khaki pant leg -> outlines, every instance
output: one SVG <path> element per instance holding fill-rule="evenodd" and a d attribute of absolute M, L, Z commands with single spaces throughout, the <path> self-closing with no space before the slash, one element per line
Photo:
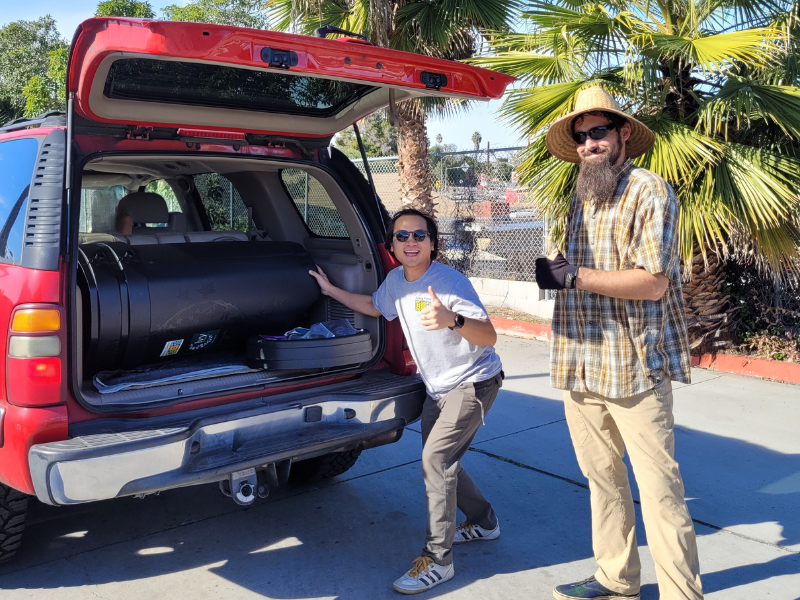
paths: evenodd
<path fill-rule="evenodd" d="M 592 520 L 592 540 L 594 556 L 599 568 L 594 575 L 601 584 L 615 592 L 630 595 L 638 593 L 640 585 L 640 564 L 636 540 L 634 507 L 626 467 L 623 461 L 624 449 L 621 435 L 608 409 L 604 398 L 596 395 L 564 391 L 564 400 L 566 418 L 578 462 L 585 477 L 589 480 Z"/>
<path fill-rule="evenodd" d="M 694 528 L 684 497 L 684 487 L 678 464 L 674 459 L 673 400 L 671 382 L 666 378 L 652 391 L 623 399 L 608 401 L 608 407 L 621 434 L 628 452 L 640 492 L 642 511 L 648 545 L 655 562 L 661 600 L 698 600 L 703 598 L 699 572 L 699 563 Z"/>
<path fill-rule="evenodd" d="M 474 383 L 462 383 L 439 401 L 438 407 L 432 406 L 433 399 L 427 397 L 423 410 L 423 436 L 422 473 L 426 491 L 427 515 L 426 542 L 420 555 L 431 557 L 438 565 L 452 564 L 452 545 L 455 533 L 457 510 L 457 492 L 462 459 L 482 422 L 481 405 L 478 401 Z"/>

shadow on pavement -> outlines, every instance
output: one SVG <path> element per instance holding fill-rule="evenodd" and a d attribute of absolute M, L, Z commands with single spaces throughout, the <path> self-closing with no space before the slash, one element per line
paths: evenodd
<path fill-rule="evenodd" d="M 128 498 L 61 509 L 39 505 L 32 507 L 24 547 L 16 561 L 0 567 L 0 590 L 44 590 L 123 582 L 164 590 L 204 581 L 209 572 L 250 591 L 273 598 L 400 598 L 389 587 L 418 553 L 423 540 L 425 507 L 419 463 L 419 436 L 409 431 L 399 445 L 373 450 L 389 467 L 320 486 L 286 490 L 243 510 L 212 486 L 181 489 L 140 500 Z M 464 463 L 499 512 L 503 534 L 499 541 L 475 543 L 456 548 L 456 579 L 425 595 L 431 597 L 453 592 L 499 574 L 537 572 L 526 578 L 505 578 L 497 595 L 527 597 L 531 578 L 541 583 L 541 590 L 592 574 L 588 491 L 555 476 L 583 481 L 571 454 L 572 472 L 561 472 L 539 454 L 547 446 L 557 445 L 565 452 L 573 452 L 569 441 L 560 425 L 546 423 L 559 413 L 559 401 L 505 390 L 496 405 L 505 417 L 496 419 L 506 440 L 518 436 L 522 446 L 510 447 L 507 457 L 522 464 L 516 465 L 471 451 Z M 677 448 L 693 518 L 718 527 L 743 529 L 739 532 L 756 539 L 765 523 L 782 529 L 783 545 L 800 544 L 800 455 L 776 452 L 757 445 L 680 426 L 676 428 Z M 778 557 L 703 574 L 705 592 L 716 592 L 800 571 L 800 555 L 787 553 Z M 731 537 L 732 542 L 758 545 L 760 555 L 773 557 L 777 550 L 756 542 Z M 654 600 L 659 596 L 655 584 L 646 584 L 641 599 Z M 519 435 L 503 431 L 514 414 L 526 417 L 515 421 Z M 492 442 L 494 411 L 488 417 L 484 435 Z M 699 536 L 724 535 L 704 526 L 696 525 Z M 647 544 L 639 519 L 638 538 L 641 546 Z"/>

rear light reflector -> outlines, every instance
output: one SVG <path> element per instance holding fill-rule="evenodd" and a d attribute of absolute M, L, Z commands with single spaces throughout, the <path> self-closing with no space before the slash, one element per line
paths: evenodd
<path fill-rule="evenodd" d="M 60 358 L 49 358 L 27 359 L 9 358 L 7 363 L 8 367 L 7 383 L 8 387 L 8 399 L 11 404 L 22 406 L 39 406 L 51 404 L 57 404 L 62 402 L 61 362 Z"/>
<path fill-rule="evenodd" d="M 20 358 L 34 358 L 57 357 L 61 354 L 61 344 L 59 336 L 12 336 L 9 341 L 9 357 Z M 13 377 L 13 371 L 8 374 Z"/>
<path fill-rule="evenodd" d="M 63 307 L 50 303 L 31 303 L 18 305 L 13 312 L 8 334 L 6 361 L 6 398 L 9 403 L 25 407 L 54 405 L 64 403 L 66 395 L 66 387 L 62 377 L 62 373 L 66 341 L 64 329 Z"/>
<path fill-rule="evenodd" d="M 60 312 L 55 309 L 23 309 L 15 311 L 11 329 L 16 332 L 35 332 L 58 331 L 61 325 L 60 320 Z"/>
<path fill-rule="evenodd" d="M 4 443 L 4 418 L 6 410 L 4 407 L 0 406 L 0 448 L 2 448 Z"/>

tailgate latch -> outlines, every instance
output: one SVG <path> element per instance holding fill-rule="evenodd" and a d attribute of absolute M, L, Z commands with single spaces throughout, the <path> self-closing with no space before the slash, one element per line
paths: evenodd
<path fill-rule="evenodd" d="M 274 49 L 266 47 L 261 49 L 261 59 L 271 67 L 286 69 L 298 65 L 298 56 L 294 51 Z"/>
<path fill-rule="evenodd" d="M 423 70 L 420 75 L 421 82 L 429 89 L 439 90 L 443 87 L 447 86 L 448 81 L 446 75 L 438 73 L 431 73 Z"/>
<path fill-rule="evenodd" d="M 153 126 L 132 126 L 128 128 L 126 135 L 127 139 L 134 140 L 139 140 L 150 141 L 150 135 L 153 129 Z"/>

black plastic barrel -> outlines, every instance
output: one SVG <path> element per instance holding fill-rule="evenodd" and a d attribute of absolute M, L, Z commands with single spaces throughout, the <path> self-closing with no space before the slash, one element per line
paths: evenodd
<path fill-rule="evenodd" d="M 235 349 L 244 352 L 247 338 L 255 334 L 280 334 L 293 327 L 320 296 L 318 285 L 308 273 L 315 263 L 301 245 L 290 242 L 244 242 L 243 241 L 130 246 L 123 243 L 94 243 L 81 246 L 79 256 L 79 285 L 83 294 L 85 370 L 88 374 L 104 370 L 127 369 L 177 356 L 183 357 L 214 349 Z"/>

